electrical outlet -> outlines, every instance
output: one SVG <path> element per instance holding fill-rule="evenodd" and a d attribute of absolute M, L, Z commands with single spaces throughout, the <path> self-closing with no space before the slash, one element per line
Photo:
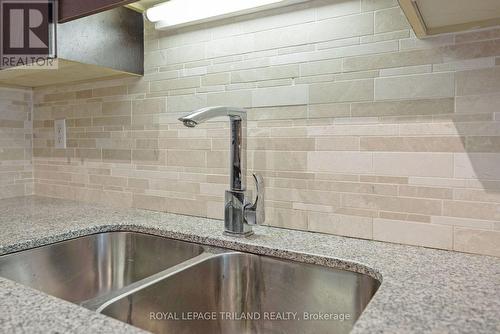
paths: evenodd
<path fill-rule="evenodd" d="M 55 148 L 61 149 L 65 149 L 66 147 L 66 123 L 65 119 L 60 119 L 62 120 L 55 120 L 54 122 L 55 136 Z"/>

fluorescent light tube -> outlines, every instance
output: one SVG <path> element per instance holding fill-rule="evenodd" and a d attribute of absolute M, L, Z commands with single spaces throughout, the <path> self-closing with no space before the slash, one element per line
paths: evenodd
<path fill-rule="evenodd" d="M 307 1 L 309 0 L 172 0 L 155 6 L 146 10 L 146 18 L 152 22 L 156 22 L 156 29 L 170 29 L 235 16 L 288 5 Z"/>

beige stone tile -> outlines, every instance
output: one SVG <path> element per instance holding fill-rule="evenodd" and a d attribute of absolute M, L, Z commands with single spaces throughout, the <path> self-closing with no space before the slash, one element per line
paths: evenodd
<path fill-rule="evenodd" d="M 388 54 L 383 54 L 363 56 L 344 59 L 343 68 L 344 71 L 358 71 L 385 68 L 430 64 L 437 64 L 449 59 L 458 60 L 488 57 L 497 55 L 500 48 L 500 42 L 496 41 L 485 41 L 466 44 L 441 46 L 437 48 L 396 52 Z"/>
<path fill-rule="evenodd" d="M 150 85 L 151 92 L 155 92 L 173 90 L 191 88 L 195 88 L 200 87 L 200 77 L 187 77 L 185 78 L 173 79 L 167 80 L 163 80 L 151 82 Z"/>
<path fill-rule="evenodd" d="M 500 38 L 500 29 L 496 28 L 492 28 L 494 29 L 490 29 L 481 31 L 476 31 L 461 33 L 456 35 L 455 38 L 456 43 L 460 43 L 471 42 L 479 40 L 490 39 L 496 39 Z"/>
<path fill-rule="evenodd" d="M 122 177 L 116 177 L 105 175 L 107 176 L 97 175 L 90 175 L 89 178 L 89 183 L 103 186 L 107 186 L 126 187 L 127 185 L 127 179 Z"/>
<path fill-rule="evenodd" d="M 130 116 L 131 114 L 131 101 L 113 101 L 111 102 L 104 102 L 102 105 L 102 114 L 106 116 L 121 116 L 125 115 L 126 116 Z"/>
<path fill-rule="evenodd" d="M 444 34 L 435 36 L 431 36 L 427 38 L 423 39 L 418 38 L 412 33 L 410 37 L 405 39 L 400 40 L 400 51 L 419 49 L 428 49 L 437 48 L 442 46 L 454 44 L 454 36 L 451 34 Z"/>
<path fill-rule="evenodd" d="M 330 152 L 327 151 L 323 152 L 307 152 L 307 168 L 309 171 L 330 172 L 337 172 L 370 173 L 372 170 L 372 154 L 367 152 Z"/>
<path fill-rule="evenodd" d="M 256 83 L 258 89 L 259 88 L 274 87 L 285 86 L 289 86 L 293 85 L 294 80 L 290 78 L 286 79 L 282 79 L 270 80 L 259 82 Z"/>
<path fill-rule="evenodd" d="M 126 95 L 127 93 L 127 86 L 114 86 L 110 87 L 96 88 L 92 89 L 92 96 L 95 97 L 101 97 L 119 95 Z"/>
<path fill-rule="evenodd" d="M 316 180 L 314 181 L 308 181 L 308 189 L 328 191 L 332 192 L 355 193 L 364 193 L 384 195 L 397 195 L 398 191 L 397 186 L 393 185 L 381 184 L 374 184 L 360 183 L 341 181 L 343 182 L 335 181 Z"/>
<path fill-rule="evenodd" d="M 498 231 L 485 230 L 461 228 L 455 228 L 454 233 L 454 242 L 453 249 L 458 251 L 472 253 L 495 256 L 500 257 L 500 232 Z"/>
<path fill-rule="evenodd" d="M 453 195 L 453 190 L 448 188 L 428 187 L 423 187 L 404 185 L 399 185 L 399 195 L 407 197 L 427 198 L 444 199 L 452 199 Z"/>
<path fill-rule="evenodd" d="M 207 201 L 207 216 L 208 218 L 217 219 L 221 220 L 224 219 L 224 202 L 222 201 L 218 202 L 212 201 Z"/>
<path fill-rule="evenodd" d="M 206 53 L 206 49 L 204 44 L 192 44 L 194 45 L 189 45 L 167 49 L 164 51 L 165 55 L 163 61 L 160 61 L 159 65 L 168 65 L 189 62 L 205 59 Z"/>
<path fill-rule="evenodd" d="M 145 179 L 135 178 L 128 178 L 127 181 L 127 187 L 137 189 L 146 190 L 144 189 L 149 189 L 150 185 L 149 184 L 149 180 Z"/>
<path fill-rule="evenodd" d="M 348 81 L 335 83 L 321 84 L 311 84 L 309 90 L 309 101 L 313 104 L 318 103 L 341 102 L 352 102 L 373 100 L 374 94 L 374 89 L 373 80 L 357 80 L 355 81 Z"/>
<path fill-rule="evenodd" d="M 295 78 L 299 76 L 299 65 L 286 65 L 282 66 L 275 66 L 263 68 L 245 70 L 241 71 L 231 72 L 231 83 L 238 83 L 259 81 L 279 79 L 290 78 Z"/>
<path fill-rule="evenodd" d="M 205 201 L 174 198 L 166 198 L 167 210 L 165 211 L 180 214 L 185 214 L 197 216 L 206 217 L 207 213 L 207 206 Z"/>
<path fill-rule="evenodd" d="M 495 61 L 493 57 L 489 57 L 487 58 L 483 58 L 469 59 L 453 62 L 449 62 L 442 64 L 433 64 L 432 67 L 433 72 L 450 71 L 459 71 L 472 70 L 486 68 L 490 68 L 495 66 Z"/>
<path fill-rule="evenodd" d="M 406 29 L 410 28 L 410 27 L 406 18 L 402 11 L 398 6 L 393 8 L 379 10 L 375 12 L 375 33 L 381 33 Z"/>
<path fill-rule="evenodd" d="M 201 85 L 203 86 L 207 86 L 224 85 L 229 84 L 231 81 L 231 74 L 229 73 L 216 73 L 212 74 L 208 74 L 202 77 L 201 81 Z"/>
<path fill-rule="evenodd" d="M 388 176 L 368 175 L 361 175 L 359 179 L 361 183 L 362 182 L 384 183 L 397 184 L 408 184 L 408 178 L 406 177 L 396 177 Z"/>
<path fill-rule="evenodd" d="M 124 161 L 131 161 L 131 150 L 123 149 L 103 149 L 102 152 L 102 156 L 103 160 Z"/>
<path fill-rule="evenodd" d="M 334 75 L 334 81 L 349 81 L 354 80 L 367 79 L 379 77 L 379 71 L 377 70 L 374 70 L 370 71 L 350 72 L 347 73 L 337 74 Z"/>
<path fill-rule="evenodd" d="M 350 38 L 338 39 L 325 42 L 317 43 L 315 44 L 318 51 L 319 50 L 337 48 L 347 46 L 356 45 L 360 44 L 360 37 L 352 37 Z M 312 50 L 307 50 L 310 51 Z"/>
<path fill-rule="evenodd" d="M 398 4 L 397 0 L 361 0 L 361 10 L 364 11 L 373 11 L 386 8 L 394 7 L 398 6 Z"/>
<path fill-rule="evenodd" d="M 305 203 L 293 202 L 292 204 L 292 208 L 296 210 L 310 211 L 315 212 L 333 212 L 333 207 L 326 205 L 322 205 Z"/>
<path fill-rule="evenodd" d="M 137 100 L 132 101 L 132 112 L 134 115 L 141 114 L 158 114 L 166 112 L 166 102 L 165 98 L 155 98 L 151 99 Z"/>
<path fill-rule="evenodd" d="M 226 168 L 229 166 L 229 151 L 209 151 L 205 154 L 207 154 L 207 167 Z"/>
<path fill-rule="evenodd" d="M 469 218 L 484 220 L 496 220 L 500 219 L 500 205 L 495 203 L 466 202 L 464 201 L 443 201 L 443 215 L 452 217 Z"/>
<path fill-rule="evenodd" d="M 343 71 L 362 71 L 394 67 L 398 67 L 420 65 L 432 63 L 439 63 L 442 59 L 440 55 L 433 50 L 419 50 L 415 51 L 397 52 L 386 54 L 366 55 L 343 59 Z"/>
<path fill-rule="evenodd" d="M 466 180 L 450 178 L 430 177 L 409 177 L 407 182 L 411 185 L 415 185 L 444 187 L 448 187 L 452 188 L 459 187 L 466 187 Z"/>
<path fill-rule="evenodd" d="M 467 218 L 462 218 L 443 216 L 433 216 L 430 221 L 434 224 L 439 224 L 460 227 L 464 227 L 476 229 L 487 229 L 491 230 L 494 226 L 494 222 L 492 221 L 483 220 Z"/>
<path fill-rule="evenodd" d="M 423 99 L 417 100 L 395 101 L 368 102 L 360 103 L 353 103 L 351 106 L 351 112 L 353 117 L 372 116 L 399 116 L 422 115 L 447 114 L 454 112 L 454 98 L 443 98 L 441 99 Z"/>
<path fill-rule="evenodd" d="M 161 154 L 159 150 L 149 149 L 142 149 L 138 150 L 132 150 L 132 160 L 136 162 L 161 162 L 162 156 L 161 158 Z"/>
<path fill-rule="evenodd" d="M 481 202 L 489 202 L 500 203 L 500 191 L 497 189 L 463 189 L 459 188 L 453 190 L 453 199 L 466 201 Z"/>
<path fill-rule="evenodd" d="M 244 90 L 242 91 L 236 91 L 216 93 L 211 93 L 207 95 L 207 105 L 228 105 L 242 107 L 252 107 L 252 92 L 249 90 Z"/>
<path fill-rule="evenodd" d="M 360 5 L 359 1 L 335 1 L 330 3 L 331 2 L 322 3 L 322 6 L 316 8 L 316 19 L 321 20 L 329 18 L 349 15 L 356 14 L 360 12 Z"/>
<path fill-rule="evenodd" d="M 178 180 L 159 178 L 152 183 L 151 190 L 159 190 L 175 192 L 181 193 L 200 194 L 200 185 L 199 183 L 180 181 Z"/>
<path fill-rule="evenodd" d="M 500 171 L 498 167 L 500 164 L 500 153 L 454 153 L 454 176 L 458 178 L 485 179 L 496 180 L 500 179 Z"/>
<path fill-rule="evenodd" d="M 367 35 L 373 33 L 374 26 L 373 23 L 373 13 L 363 13 L 365 14 L 354 15 L 343 17 L 329 19 L 320 21 L 310 27 L 308 38 L 309 42 L 316 42 L 346 38 Z"/>
<path fill-rule="evenodd" d="M 213 183 L 201 183 L 199 187 L 199 192 L 204 195 L 208 195 L 217 196 L 223 197 L 225 192 L 228 188 L 227 181 L 227 176 L 223 183 L 219 184 Z M 223 210 L 224 206 L 223 205 L 219 208 Z"/>
<path fill-rule="evenodd" d="M 25 151 L 24 149 L 16 148 L 0 148 L 0 161 L 24 160 L 25 158 Z"/>
<path fill-rule="evenodd" d="M 167 99 L 167 110 L 170 112 L 189 112 L 201 108 L 208 106 L 207 99 L 207 94 L 195 94 L 197 95 L 175 96 L 169 96 Z M 210 101 L 213 102 L 219 102 L 217 101 Z M 211 105 L 215 105 L 212 102 Z"/>
<path fill-rule="evenodd" d="M 211 142 L 205 139 L 187 138 L 166 138 L 159 141 L 159 148 L 163 149 L 192 150 L 210 150 L 211 146 Z"/>
<path fill-rule="evenodd" d="M 377 240 L 421 246 L 451 250 L 453 247 L 453 231 L 451 227 L 447 226 L 413 222 L 393 220 L 381 219 L 375 218 L 373 224 L 373 239 Z"/>
<path fill-rule="evenodd" d="M 312 138 L 249 138 L 247 142 L 247 148 L 250 150 L 261 150 L 284 151 L 311 151 L 315 149 L 315 140 Z"/>
<path fill-rule="evenodd" d="M 500 94 L 489 94 L 487 95 L 476 95 L 462 96 L 456 97 L 456 113 L 493 113 L 498 111 L 498 106 L 500 103 Z"/>
<path fill-rule="evenodd" d="M 465 152 L 465 139 L 460 137 L 368 137 L 366 138 L 361 138 L 360 145 L 361 150 L 372 151 L 385 151 L 408 152 Z"/>
<path fill-rule="evenodd" d="M 167 206 L 166 203 L 166 198 L 158 196 L 145 195 L 139 194 L 134 194 L 132 200 L 132 206 L 136 208 L 157 211 L 166 211 Z"/>
<path fill-rule="evenodd" d="M 379 124 L 357 125 L 343 125 L 337 124 L 339 125 L 323 126 L 312 126 L 307 128 L 307 134 L 310 136 L 370 136 L 397 135 L 399 132 L 398 125 L 392 124 Z"/>
<path fill-rule="evenodd" d="M 479 94 L 496 93 L 500 92 L 500 68 L 494 68 L 490 69 L 485 69 L 457 72 L 456 77 L 457 95 L 470 95 Z"/>
<path fill-rule="evenodd" d="M 109 117 L 94 117 L 92 120 L 92 125 L 95 126 L 118 126 L 131 125 L 131 116 L 113 116 Z"/>
<path fill-rule="evenodd" d="M 46 102 L 60 101 L 63 100 L 70 100 L 75 99 L 76 95 L 76 93 L 74 92 L 59 92 L 61 93 L 57 93 L 47 94 L 43 96 L 43 100 Z"/>
<path fill-rule="evenodd" d="M 256 89 L 252 91 L 252 106 L 255 107 L 282 106 L 302 105 L 307 104 L 309 100 L 308 95 L 309 91 L 307 85 L 295 85 L 297 86 L 283 87 L 276 87 L 264 88 Z"/>
<path fill-rule="evenodd" d="M 84 90 L 76 91 L 75 94 L 77 99 L 82 99 L 91 98 L 92 96 L 92 90 L 90 89 L 86 89 L 88 90 Z"/>
<path fill-rule="evenodd" d="M 202 167 L 206 166 L 206 152 L 202 151 L 186 150 L 169 150 L 167 153 L 167 164 L 171 166 L 197 167 Z"/>
<path fill-rule="evenodd" d="M 150 139 L 149 138 L 145 139 L 141 138 L 135 140 L 135 148 L 138 149 L 155 149 L 159 148 L 159 143 L 158 139 L 154 138 Z"/>
<path fill-rule="evenodd" d="M 75 199 L 74 188 L 72 188 L 65 186 L 35 182 L 34 186 L 35 194 L 42 196 L 52 197 L 56 198 Z M 13 187 L 8 187 L 7 189 L 12 188 Z"/>
<path fill-rule="evenodd" d="M 357 56 L 371 54 L 381 54 L 391 52 L 395 52 L 399 50 L 399 44 L 397 40 L 392 41 L 384 41 L 372 43 L 365 43 L 357 45 L 353 45 L 335 48 L 327 49 L 320 51 L 305 54 L 305 59 L 301 59 L 302 62 L 306 60 L 309 61 L 326 59 L 339 58 L 344 58 Z M 288 56 L 288 58 L 292 58 L 292 56 Z"/>
<path fill-rule="evenodd" d="M 352 136 L 342 137 L 338 137 L 322 138 L 316 138 L 316 145 L 315 149 L 318 151 L 355 151 L 359 150 L 360 146 L 360 141 L 359 137 Z"/>
<path fill-rule="evenodd" d="M 344 215 L 313 212 L 308 212 L 308 218 L 309 222 L 308 227 L 309 231 L 325 233 L 365 239 L 372 239 L 372 218 L 351 216 Z"/>
<path fill-rule="evenodd" d="M 283 188 L 304 189 L 308 188 L 307 184 L 307 180 L 303 179 L 283 178 L 267 178 L 266 180 L 266 184 L 267 184 L 271 187 Z"/>
<path fill-rule="evenodd" d="M 307 214 L 305 211 L 295 210 L 291 210 L 275 208 L 266 208 L 266 224 L 271 226 L 278 227 L 303 230 L 307 230 Z"/>
<path fill-rule="evenodd" d="M 373 155 L 373 170 L 375 174 L 394 176 L 421 176 L 448 177 L 452 177 L 454 171 L 453 158 L 453 154 L 449 153 L 408 153 L 404 152 L 398 153 L 389 153 L 375 152 Z"/>
<path fill-rule="evenodd" d="M 454 73 L 438 73 L 436 74 L 423 74 L 398 77 L 376 78 L 375 81 L 375 99 L 380 100 L 414 98 L 447 97 L 454 97 L 455 89 Z"/>
<path fill-rule="evenodd" d="M 350 105 L 346 103 L 334 103 L 330 104 L 316 104 L 308 105 L 308 114 L 309 118 L 328 118 L 343 117 L 347 117 L 351 115 L 350 109 Z"/>
<path fill-rule="evenodd" d="M 372 43 L 389 40 L 397 40 L 405 38 L 408 38 L 410 35 L 410 30 L 408 29 L 404 29 L 404 30 L 381 33 L 372 35 L 362 36 L 360 39 L 360 43 Z"/>
<path fill-rule="evenodd" d="M 421 74 L 428 73 L 432 72 L 433 68 L 433 66 L 429 64 L 427 65 L 423 65 L 411 66 L 395 68 L 381 69 L 380 72 L 380 77 L 396 76 L 400 76 L 416 74 Z"/>
<path fill-rule="evenodd" d="M 260 170 L 272 170 L 279 171 L 283 170 L 290 171 L 306 171 L 308 164 L 307 152 L 291 152 L 269 151 L 248 151 L 249 157 L 248 163 L 250 168 Z"/>
<path fill-rule="evenodd" d="M 302 105 L 300 106 L 292 106 L 270 107 L 254 108 L 247 111 L 249 120 L 277 120 L 284 119 L 282 120 L 297 119 L 302 119 L 307 118 L 307 106 Z"/>
<path fill-rule="evenodd" d="M 396 212 L 392 212 L 380 211 L 378 215 L 378 218 L 384 219 L 395 220 L 401 220 L 415 222 L 428 223 L 431 221 L 431 217 L 427 215 L 411 214 L 402 213 Z"/>
<path fill-rule="evenodd" d="M 470 136 L 472 137 L 467 137 L 466 142 L 466 146 L 467 152 L 491 152 L 500 153 L 500 136 Z"/>
<path fill-rule="evenodd" d="M 441 200 L 427 199 L 407 198 L 401 197 L 383 196 L 367 194 L 343 194 L 342 199 L 342 203 L 344 207 L 350 207 L 364 209 L 378 210 L 396 212 L 402 212 L 427 215 L 441 215 Z"/>
<path fill-rule="evenodd" d="M 319 61 L 304 63 L 300 64 L 300 76 L 304 76 L 321 75 L 329 73 L 340 73 L 342 70 L 342 59 L 332 59 L 330 60 Z"/>

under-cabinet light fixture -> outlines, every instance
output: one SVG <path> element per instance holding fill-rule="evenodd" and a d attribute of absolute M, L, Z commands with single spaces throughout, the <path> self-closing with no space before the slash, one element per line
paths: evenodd
<path fill-rule="evenodd" d="M 148 9 L 145 14 L 148 20 L 155 23 L 156 29 L 165 30 L 195 24 L 212 21 L 229 17 L 247 14 L 269 9 L 309 1 L 307 0 L 170 0 L 170 1 L 157 5 Z"/>

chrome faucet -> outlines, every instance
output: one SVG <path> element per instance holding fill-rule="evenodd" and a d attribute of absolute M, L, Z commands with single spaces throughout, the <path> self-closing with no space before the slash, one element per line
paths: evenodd
<path fill-rule="evenodd" d="M 225 210 L 224 214 L 225 228 L 224 234 L 233 236 L 246 237 L 253 234 L 252 225 L 262 224 L 265 220 L 264 201 L 264 184 L 263 179 L 260 175 L 252 174 L 255 180 L 257 193 L 255 201 L 252 203 L 248 201 L 249 194 L 246 189 L 246 131 L 247 115 L 244 109 L 220 106 L 204 108 L 193 112 L 184 117 L 178 118 L 188 127 L 193 127 L 210 119 L 221 116 L 228 116 L 230 120 L 230 133 L 231 137 L 230 156 L 230 189 L 225 191 Z"/>

